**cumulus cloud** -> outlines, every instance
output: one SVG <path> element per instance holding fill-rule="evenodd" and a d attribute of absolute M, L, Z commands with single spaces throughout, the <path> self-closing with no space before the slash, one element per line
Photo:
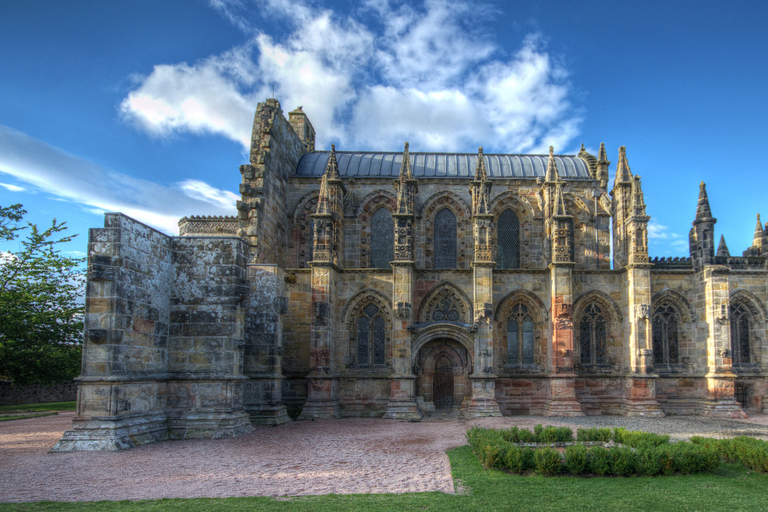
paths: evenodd
<path fill-rule="evenodd" d="M 1 183 L 0 182 L 0 186 L 12 192 L 20 192 L 25 191 L 27 190 L 23 187 L 11 184 Z"/>
<path fill-rule="evenodd" d="M 648 224 L 648 229 L 649 249 L 653 252 L 660 250 L 665 253 L 661 255 L 681 254 L 688 250 L 688 241 L 687 236 L 685 237 L 677 233 L 671 232 L 668 227 L 657 223 L 653 218 Z"/>
<path fill-rule="evenodd" d="M 234 215 L 236 195 L 230 192 L 216 189 L 201 181 L 189 180 L 167 186 L 119 173 L 65 152 L 44 142 L 7 127 L 0 125 L 0 173 L 8 174 L 20 181 L 51 194 L 56 198 L 83 205 L 89 211 L 100 213 L 108 211 L 118 211 L 170 234 L 178 233 L 177 223 L 179 218 L 186 215 Z"/>
<path fill-rule="evenodd" d="M 517 49 L 498 47 L 476 22 L 494 15 L 491 7 L 465 1 L 426 0 L 421 4 L 394 3 L 387 0 L 369 0 L 356 9 L 343 13 L 295 0 L 264 0 L 256 8 L 246 0 L 208 0 L 212 7 L 249 35 L 246 44 L 195 63 L 161 64 L 140 79 L 120 106 L 122 114 L 155 137 L 185 132 L 218 134 L 249 147 L 251 122 L 256 103 L 275 93 L 286 111 L 302 105 L 316 128 L 318 147 L 326 147 L 333 141 L 354 149 L 395 149 L 407 137 L 415 150 L 467 151 L 482 144 L 490 150 L 510 152 L 545 152 L 548 144 L 564 149 L 578 133 L 581 117 L 571 103 L 567 70 L 547 50 L 544 41 L 535 34 L 526 38 Z M 277 34 L 261 28 L 277 23 L 286 30 Z"/>

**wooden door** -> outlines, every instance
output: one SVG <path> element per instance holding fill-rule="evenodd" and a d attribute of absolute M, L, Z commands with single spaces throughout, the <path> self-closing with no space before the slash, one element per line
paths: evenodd
<path fill-rule="evenodd" d="M 435 364 L 435 368 L 433 380 L 433 402 L 437 410 L 451 409 L 454 401 L 454 378 L 452 364 L 449 358 L 443 355 L 437 358 Z"/>

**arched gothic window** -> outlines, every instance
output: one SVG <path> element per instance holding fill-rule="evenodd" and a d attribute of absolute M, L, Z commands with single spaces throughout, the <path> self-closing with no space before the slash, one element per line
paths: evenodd
<path fill-rule="evenodd" d="M 520 246 L 519 242 L 520 234 L 520 224 L 519 219 L 515 212 L 510 209 L 506 209 L 499 217 L 497 229 L 497 268 L 502 269 L 513 269 L 520 268 Z"/>
<path fill-rule="evenodd" d="M 750 343 L 752 323 L 751 314 L 744 304 L 736 304 L 731 306 L 730 316 L 731 324 L 731 342 L 732 360 L 734 365 L 745 364 L 751 363 Z"/>
<path fill-rule="evenodd" d="M 371 262 L 371 268 L 375 268 L 390 269 L 390 262 L 394 260 L 394 222 L 392 216 L 388 210 L 382 207 L 376 210 L 371 219 L 371 242 L 370 246 Z"/>
<path fill-rule="evenodd" d="M 378 365 L 385 365 L 385 337 L 386 323 L 378 307 L 373 304 L 368 304 L 363 310 L 357 321 L 357 364 L 361 366 Z"/>
<path fill-rule="evenodd" d="M 606 352 L 607 323 L 605 313 L 600 305 L 593 303 L 586 308 L 580 320 L 579 327 L 579 333 L 580 361 L 581 365 L 599 365 L 607 363 Z"/>
<path fill-rule="evenodd" d="M 507 364 L 534 364 L 533 344 L 534 338 L 534 324 L 526 306 L 522 304 L 518 304 L 512 308 L 512 313 L 507 324 Z"/>
<path fill-rule="evenodd" d="M 680 316 L 676 310 L 669 304 L 664 303 L 655 309 L 653 316 L 652 331 L 653 355 L 654 365 L 677 364 L 679 359 L 678 355 L 679 351 L 678 343 L 679 337 Z"/>
<path fill-rule="evenodd" d="M 438 269 L 447 268 L 456 268 L 457 264 L 457 225 L 456 218 L 452 211 L 448 208 L 444 208 L 437 213 L 434 222 L 434 267 Z"/>

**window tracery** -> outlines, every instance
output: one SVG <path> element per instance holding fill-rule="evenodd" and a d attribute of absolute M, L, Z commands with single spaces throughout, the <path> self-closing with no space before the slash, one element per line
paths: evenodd
<path fill-rule="evenodd" d="M 457 227 L 456 218 L 452 211 L 447 208 L 443 208 L 436 214 L 434 222 L 434 267 L 438 269 L 443 269 L 456 268 L 457 264 Z"/>
<path fill-rule="evenodd" d="M 520 222 L 516 213 L 512 209 L 507 209 L 499 217 L 497 228 L 497 267 L 500 269 L 513 269 L 520 268 Z"/>
<path fill-rule="evenodd" d="M 601 306 L 596 303 L 591 303 L 584 311 L 579 322 L 579 340 L 580 356 L 579 360 L 581 365 L 602 365 L 607 364 L 606 349 L 607 327 L 607 317 Z"/>
<path fill-rule="evenodd" d="M 385 351 L 386 323 L 379 308 L 374 304 L 368 304 L 362 310 L 360 315 L 357 320 L 357 363 L 360 366 L 379 365 L 385 365 Z"/>
<path fill-rule="evenodd" d="M 731 306 L 730 316 L 731 324 L 731 346 L 733 365 L 748 364 L 751 362 L 751 353 L 750 349 L 751 333 L 753 321 L 750 311 L 743 303 L 736 303 Z"/>
<path fill-rule="evenodd" d="M 394 222 L 392 216 L 388 210 L 382 207 L 377 209 L 371 218 L 371 268 L 390 269 L 390 262 L 394 260 Z"/>
<path fill-rule="evenodd" d="M 512 308 L 512 312 L 507 323 L 507 364 L 534 364 L 534 325 L 533 320 L 527 308 L 524 304 L 517 304 Z"/>
<path fill-rule="evenodd" d="M 654 365 L 660 365 L 677 364 L 679 361 L 679 338 L 681 319 L 677 310 L 670 303 L 663 303 L 656 308 L 653 315 L 652 332 L 652 344 Z"/>

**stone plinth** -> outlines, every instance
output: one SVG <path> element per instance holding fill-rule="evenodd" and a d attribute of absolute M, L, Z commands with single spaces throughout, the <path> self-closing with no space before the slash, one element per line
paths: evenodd
<path fill-rule="evenodd" d="M 550 394 L 549 399 L 545 405 L 544 416 L 567 416 L 571 417 L 584 415 L 581 405 L 576 398 L 575 393 L 575 375 L 571 376 L 554 377 L 550 379 Z"/>
<path fill-rule="evenodd" d="M 622 406 L 622 414 L 627 416 L 654 417 L 664 417 L 665 413 L 656 399 L 655 388 L 655 377 L 640 376 L 634 377 L 634 376 L 627 379 L 625 383 L 625 400 Z"/>

